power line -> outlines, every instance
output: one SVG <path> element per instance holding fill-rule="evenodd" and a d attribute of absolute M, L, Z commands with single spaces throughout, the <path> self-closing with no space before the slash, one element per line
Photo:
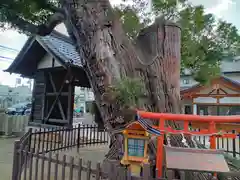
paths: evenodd
<path fill-rule="evenodd" d="M 13 62 L 14 58 L 11 58 L 3 56 L 0 55 L 0 58 L 8 60 L 12 60 Z"/>
<path fill-rule="evenodd" d="M 10 51 L 6 49 L 2 49 L 0 46 L 0 54 L 12 54 L 17 55 L 19 53 L 15 51 Z"/>
<path fill-rule="evenodd" d="M 6 63 L 10 64 L 9 63 L 11 64 L 13 61 L 13 59 L 7 58 L 9 59 L 3 58 L 0 56 L 0 62 Z"/>
<path fill-rule="evenodd" d="M 12 63 L 13 61 L 8 60 L 0 59 L 0 62 L 8 63 Z"/>
<path fill-rule="evenodd" d="M 11 48 L 1 45 L 0 44 L 0 48 L 2 48 L 12 51 L 19 52 L 19 50 Z"/>

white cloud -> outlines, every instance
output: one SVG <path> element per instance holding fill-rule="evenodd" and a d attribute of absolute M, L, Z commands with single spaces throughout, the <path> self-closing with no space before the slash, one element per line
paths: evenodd
<path fill-rule="evenodd" d="M 24 44 L 27 39 L 27 36 L 23 34 L 20 34 L 14 30 L 8 30 L 4 31 L 0 31 L 0 44 L 3 45 L 10 47 L 14 49 L 16 49 L 20 50 Z"/>
<path fill-rule="evenodd" d="M 232 8 L 235 3 L 234 4 L 233 0 L 219 0 L 217 4 L 207 9 L 206 10 L 207 13 L 211 13 L 215 15 L 216 17 L 221 18 L 223 17 L 225 13 L 230 11 L 231 7 Z"/>
<path fill-rule="evenodd" d="M 20 34 L 14 30 L 7 30 L 5 31 L 0 31 L 0 45 L 14 49 L 19 50 L 21 50 L 22 46 L 23 46 L 27 39 L 27 36 L 23 34 Z M 19 77 L 19 75 L 11 75 L 8 73 L 2 71 L 2 70 L 7 69 L 10 64 L 11 64 L 11 60 L 3 59 L 5 58 L 0 58 L 0 80 L 1 84 L 7 85 L 14 86 L 16 77 Z M 5 48 L 0 48 L 0 56 L 11 58 L 15 58 L 18 53 L 19 52 L 3 49 Z"/>
<path fill-rule="evenodd" d="M 62 23 L 60 24 L 55 27 L 55 30 L 65 35 L 69 35 L 68 34 L 67 30 L 64 24 Z"/>

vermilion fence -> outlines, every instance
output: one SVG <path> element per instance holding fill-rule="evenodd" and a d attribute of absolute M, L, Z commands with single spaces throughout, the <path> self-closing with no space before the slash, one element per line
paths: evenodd
<path fill-rule="evenodd" d="M 233 156 L 234 157 L 240 157 L 240 134 L 236 132 L 236 138 L 229 138 L 217 137 L 216 140 L 216 149 L 222 149 L 226 152 Z M 201 143 L 206 147 L 210 147 L 209 136 L 195 136 L 195 139 L 199 141 Z M 228 132 L 231 133 L 235 133 L 235 131 L 231 131 L 233 132 Z M 195 131 L 199 131 L 197 128 Z"/>
<path fill-rule="evenodd" d="M 205 116 L 195 115 L 179 114 L 157 113 L 147 112 L 143 111 L 139 111 L 137 112 L 139 117 L 159 121 L 159 126 L 154 128 L 157 128 L 161 133 L 162 134 L 158 137 L 157 150 L 156 164 L 158 171 L 158 177 L 161 177 L 163 173 L 162 171 L 164 156 L 163 158 L 164 152 L 163 148 L 164 142 L 164 134 L 167 133 L 179 134 L 198 135 L 207 135 L 209 136 L 210 146 L 211 149 L 216 149 L 217 147 L 216 138 L 219 137 L 230 138 L 234 138 L 238 137 L 237 134 L 233 133 L 229 134 L 229 133 L 223 131 L 222 134 L 217 134 L 216 124 L 221 123 L 240 123 L 240 116 Z M 191 122 L 208 123 L 208 128 L 206 129 L 201 129 L 198 131 L 191 131 L 190 128 L 190 123 L 193 123 Z M 183 122 L 183 129 L 181 130 L 176 130 L 170 127 L 166 127 L 166 121 L 179 121 Z"/>

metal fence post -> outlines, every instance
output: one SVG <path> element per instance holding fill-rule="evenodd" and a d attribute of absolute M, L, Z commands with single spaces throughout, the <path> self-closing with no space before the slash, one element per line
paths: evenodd
<path fill-rule="evenodd" d="M 19 153 L 18 153 L 20 146 L 20 141 L 18 140 L 14 142 L 14 146 L 13 159 L 12 174 L 12 180 L 17 180 L 18 176 L 19 172 L 20 174 L 19 159 Z"/>
<path fill-rule="evenodd" d="M 28 132 L 29 130 L 29 132 L 28 147 L 29 145 L 28 149 L 28 153 L 29 152 L 31 151 L 31 147 L 32 135 L 32 128 L 29 128 Z"/>
<path fill-rule="evenodd" d="M 78 124 L 78 128 L 77 137 L 77 151 L 79 151 L 80 145 L 80 124 Z"/>
<path fill-rule="evenodd" d="M 233 145 L 232 149 L 233 148 L 232 150 L 233 152 L 233 157 L 236 157 L 236 140 L 237 139 L 233 138 L 233 143 L 232 141 Z M 235 134 L 235 130 L 233 130 L 232 133 Z"/>

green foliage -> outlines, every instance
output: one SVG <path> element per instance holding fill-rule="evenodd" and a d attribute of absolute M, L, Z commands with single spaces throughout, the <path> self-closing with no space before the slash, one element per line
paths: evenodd
<path fill-rule="evenodd" d="M 181 35 L 181 70 L 189 69 L 197 81 L 202 83 L 206 83 L 220 74 L 220 61 L 226 57 L 231 57 L 239 54 L 240 50 L 240 36 L 236 27 L 231 24 L 224 21 L 215 19 L 214 14 L 205 14 L 203 6 L 193 6 L 186 0 L 152 0 L 152 11 L 150 15 L 145 13 L 145 17 L 144 18 L 138 14 L 142 14 L 143 9 L 139 8 L 138 4 L 134 2 L 131 6 L 135 11 L 139 19 L 138 22 L 142 19 L 147 20 L 144 22 L 149 22 L 150 17 L 155 16 L 163 16 L 165 19 L 174 21 L 180 24 L 182 32 Z M 138 33 L 139 25 L 134 28 L 135 25 L 131 19 L 125 18 L 124 25 L 125 31 L 134 38 Z M 123 14 L 122 16 L 128 16 L 128 14 L 124 12 L 124 4 L 121 7 Z M 145 26 L 149 23 L 142 23 L 141 26 Z M 125 8 L 129 8 L 129 6 L 125 6 Z"/>
<path fill-rule="evenodd" d="M 217 21 L 212 14 L 204 14 L 204 8 L 201 6 L 192 6 L 188 5 L 180 11 L 179 18 L 178 22 L 182 25 L 182 45 L 181 50 L 182 60 L 181 62 L 182 68 L 188 68 L 193 74 L 196 80 L 200 82 L 206 82 L 220 74 L 219 73 L 219 69 L 220 61 L 226 57 L 236 55 L 239 51 L 238 47 L 240 46 L 240 37 L 234 26 L 230 24 L 223 21 Z M 229 31 L 227 33 L 223 31 Z"/>
<path fill-rule="evenodd" d="M 123 27 L 129 37 L 132 38 L 137 36 L 140 29 L 144 27 L 144 26 L 140 21 L 136 13 L 133 8 L 128 7 L 121 10 L 120 7 L 116 7 L 115 10 L 115 11 L 119 16 L 121 19 L 123 23 Z"/>
<path fill-rule="evenodd" d="M 117 81 L 113 87 L 111 87 L 111 92 L 112 92 L 114 96 L 116 101 L 123 107 L 138 107 L 139 103 L 140 103 L 140 99 L 143 95 L 143 89 L 144 89 L 143 85 L 139 79 L 137 79 L 125 77 L 126 78 L 120 79 L 122 80 Z"/>
<path fill-rule="evenodd" d="M 26 27 L 29 24 L 39 25 L 45 23 L 53 12 L 54 7 L 57 3 L 53 1 L 43 0 L 1 0 L 0 7 L 0 27 L 3 28 L 12 27 L 10 28 L 15 28 L 25 33 L 29 33 Z"/>
<path fill-rule="evenodd" d="M 123 27 L 126 33 L 130 39 L 132 39 L 136 38 L 140 30 L 146 26 L 150 23 L 150 13 L 144 11 L 147 7 L 148 3 L 147 3 L 143 0 L 132 0 L 133 4 L 126 0 L 123 0 L 124 3 L 127 3 L 127 5 L 123 4 L 121 4 L 118 6 L 114 7 L 114 9 L 116 13 L 122 21 Z M 131 4 L 133 5 L 128 5 Z"/>
<path fill-rule="evenodd" d="M 207 63 L 199 67 L 201 68 L 199 69 L 194 73 L 193 74 L 194 79 L 198 82 L 202 84 L 206 84 L 210 82 L 209 80 L 213 79 L 219 76 L 220 76 L 220 69 L 218 64 L 217 61 L 215 65 L 209 64 L 207 64 Z"/>
<path fill-rule="evenodd" d="M 187 0 L 152 0 L 151 5 L 151 12 L 147 0 L 123 0 L 124 3 L 118 6 L 114 7 L 115 11 L 119 16 L 123 23 L 123 27 L 130 39 L 134 39 L 142 28 L 150 24 L 154 17 L 163 16 L 165 19 L 174 21 L 180 24 L 182 30 L 181 41 L 181 69 L 189 69 L 197 81 L 205 83 L 215 76 L 219 75 L 219 67 L 220 61 L 226 57 L 231 57 L 237 55 L 240 51 L 240 37 L 237 28 L 230 23 L 217 19 L 211 14 L 206 14 L 203 6 L 194 6 Z M 9 26 L 25 32 L 27 32 L 27 25 L 30 24 L 38 25 L 46 22 L 55 9 L 59 7 L 59 0 L 1 0 L 0 7 L 0 26 L 3 27 Z"/>

